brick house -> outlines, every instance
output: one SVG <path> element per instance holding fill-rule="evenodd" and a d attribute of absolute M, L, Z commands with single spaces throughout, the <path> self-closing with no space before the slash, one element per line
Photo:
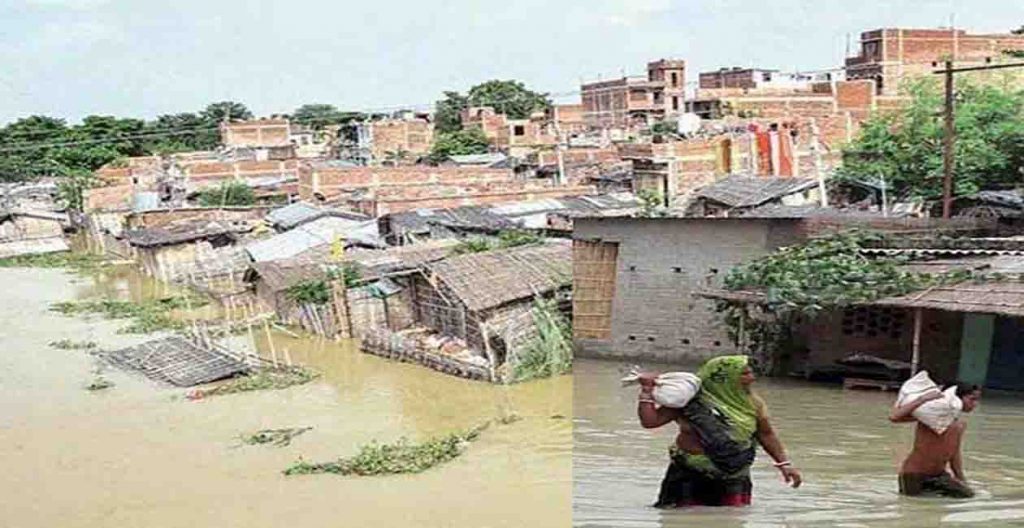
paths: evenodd
<path fill-rule="evenodd" d="M 622 77 L 618 79 L 585 83 L 581 86 L 584 120 L 591 128 L 628 128 L 649 125 L 657 121 L 675 116 L 684 111 L 686 64 L 684 60 L 662 60 L 647 63 L 647 77 Z"/>
<path fill-rule="evenodd" d="M 862 32 L 860 39 L 860 50 L 858 56 L 846 58 L 845 65 L 848 79 L 867 79 L 875 82 L 878 95 L 898 95 L 900 86 L 906 79 L 929 74 L 937 68 L 932 63 L 950 58 L 959 66 L 980 65 L 1005 58 L 1004 50 L 1024 50 L 1024 35 L 1006 34 L 973 34 L 960 29 L 930 29 L 886 28 Z"/>

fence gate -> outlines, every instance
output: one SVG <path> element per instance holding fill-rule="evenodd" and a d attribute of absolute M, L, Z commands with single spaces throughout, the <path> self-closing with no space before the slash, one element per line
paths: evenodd
<path fill-rule="evenodd" d="M 578 339 L 594 339 L 605 340 L 611 338 L 611 318 L 616 278 L 618 243 L 575 240 L 573 247 L 573 321 L 574 337 Z"/>

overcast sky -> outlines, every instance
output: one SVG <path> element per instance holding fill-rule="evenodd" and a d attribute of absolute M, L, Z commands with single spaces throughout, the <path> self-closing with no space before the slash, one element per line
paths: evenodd
<path fill-rule="evenodd" d="M 980 32 L 1004 31 L 1024 24 L 1024 0 L 362 0 L 173 0 L 0 0 L 0 123 L 33 114 L 47 114 L 75 121 L 88 114 L 153 117 L 158 114 L 198 110 L 211 101 L 229 99 L 243 102 L 259 115 L 289 112 L 302 103 L 325 102 L 346 109 L 373 109 L 431 103 L 445 90 L 464 90 L 475 83 L 495 78 L 522 80 L 537 91 L 558 92 L 577 90 L 580 80 L 642 73 L 648 59 L 683 58 L 689 62 L 689 80 L 695 80 L 697 71 L 733 65 L 772 67 L 786 70 L 827 68 L 841 64 L 849 33 L 855 50 L 859 32 L 880 27 L 935 27 L 948 24 L 953 11 L 957 26 Z"/>

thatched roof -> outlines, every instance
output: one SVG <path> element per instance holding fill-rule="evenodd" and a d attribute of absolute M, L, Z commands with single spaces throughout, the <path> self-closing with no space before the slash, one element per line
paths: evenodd
<path fill-rule="evenodd" d="M 572 254 L 570 245 L 562 243 L 525 246 L 515 248 L 456 256 L 427 265 L 428 274 L 449 287 L 468 309 L 475 311 L 490 309 L 516 300 L 525 299 L 570 285 L 572 280 Z"/>
<path fill-rule="evenodd" d="M 986 313 L 1013 316 L 1024 316 L 1024 284 L 1017 280 L 1012 281 L 968 282 L 951 285 L 934 287 L 923 291 L 897 297 L 892 297 L 879 300 L 869 304 L 891 307 L 934 309 L 955 312 Z"/>
<path fill-rule="evenodd" d="M 346 252 L 344 260 L 356 263 L 359 267 L 364 276 L 381 275 L 419 269 L 429 263 L 443 259 L 449 256 L 454 246 L 459 245 L 456 240 L 442 239 L 410 245 L 394 247 L 382 250 L 359 249 Z"/>

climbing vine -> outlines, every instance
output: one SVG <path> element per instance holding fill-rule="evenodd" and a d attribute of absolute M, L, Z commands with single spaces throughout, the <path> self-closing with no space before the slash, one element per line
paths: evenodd
<path fill-rule="evenodd" d="M 803 316 L 813 316 L 823 311 L 837 309 L 886 297 L 903 295 L 938 285 L 983 278 L 970 271 L 963 270 L 940 274 L 913 273 L 905 268 L 906 258 L 881 256 L 873 257 L 865 255 L 862 248 L 884 242 L 884 235 L 852 230 L 813 240 L 801 246 L 788 247 L 732 269 L 724 280 L 725 289 L 733 291 L 753 291 L 764 296 L 761 309 L 772 317 L 751 318 L 746 304 L 722 300 L 717 308 L 724 314 L 734 340 L 739 342 L 741 331 L 751 354 L 762 360 L 762 364 L 770 371 L 771 362 L 790 335 L 791 328 Z"/>

